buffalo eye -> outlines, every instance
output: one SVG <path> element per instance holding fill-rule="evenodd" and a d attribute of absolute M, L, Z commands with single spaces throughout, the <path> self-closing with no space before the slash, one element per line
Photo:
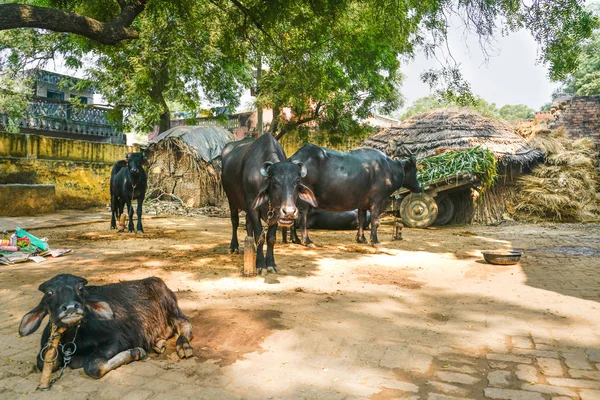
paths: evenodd
<path fill-rule="evenodd" d="M 50 290 L 46 292 L 46 296 L 50 297 L 55 293 L 51 290 Z"/>
<path fill-rule="evenodd" d="M 85 286 L 81 285 L 77 287 L 77 290 L 81 293 L 83 293 L 84 289 L 84 287 Z"/>

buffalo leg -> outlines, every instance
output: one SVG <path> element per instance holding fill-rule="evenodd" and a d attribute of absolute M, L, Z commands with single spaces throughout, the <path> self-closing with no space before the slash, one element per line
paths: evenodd
<path fill-rule="evenodd" d="M 115 229 L 117 228 L 116 223 L 117 218 L 118 220 L 118 216 L 116 215 L 118 211 L 118 204 L 117 197 L 113 194 L 111 194 L 111 223 L 110 227 L 111 229 Z"/>
<path fill-rule="evenodd" d="M 125 204 L 125 199 L 121 197 L 121 198 L 118 199 L 118 208 L 117 206 L 118 211 L 117 216 L 116 215 L 119 225 L 118 232 L 123 232 L 125 228 L 124 227 L 122 219 L 121 221 L 121 216 L 123 215 Z"/>
<path fill-rule="evenodd" d="M 137 347 L 116 353 L 113 349 L 106 349 L 95 352 L 85 360 L 83 365 L 84 371 L 87 375 L 93 378 L 100 378 L 110 371 L 134 361 L 140 360 L 146 357 L 146 353 L 144 349 Z"/>
<path fill-rule="evenodd" d="M 268 272 L 278 272 L 274 259 L 274 255 L 273 251 L 276 240 L 276 236 L 278 224 L 275 224 L 270 226 L 269 227 L 266 240 L 267 242 L 266 263 Z"/>
<path fill-rule="evenodd" d="M 288 228 L 284 227 L 283 226 L 281 230 L 282 238 L 282 243 L 284 244 L 288 244 Z"/>
<path fill-rule="evenodd" d="M 132 200 L 128 198 L 126 201 L 127 205 L 128 217 L 129 221 L 128 222 L 128 232 L 134 232 L 134 227 L 133 220 L 134 210 L 132 204 Z"/>
<path fill-rule="evenodd" d="M 137 232 L 142 233 L 144 232 L 142 222 L 142 209 L 145 195 L 144 197 L 143 193 L 137 200 L 137 208 L 136 212 L 137 216 Z"/>
<path fill-rule="evenodd" d="M 366 218 L 366 209 L 358 209 L 358 230 L 356 238 L 357 243 L 365 243 L 366 239 L 364 235 L 364 222 Z"/>
<path fill-rule="evenodd" d="M 309 239 L 307 224 L 307 219 L 309 211 L 309 207 L 300 209 L 299 223 L 299 227 L 301 232 L 302 237 L 301 244 L 308 247 L 316 247 L 310 238 Z M 298 240 L 297 234 L 296 236 L 295 240 Z M 295 228 L 292 229 L 295 231 Z"/>
<path fill-rule="evenodd" d="M 371 244 L 375 245 L 379 243 L 377 234 L 378 228 L 380 224 L 379 218 L 380 210 L 380 206 L 377 204 L 373 204 L 371 207 L 371 233 L 370 237 L 371 241 Z M 366 216 L 366 211 L 365 213 L 365 218 Z"/>
<path fill-rule="evenodd" d="M 247 232 L 249 236 L 253 236 L 257 245 L 256 264 L 257 272 L 260 276 L 261 270 L 266 267 L 265 260 L 263 251 L 263 247 L 264 241 L 260 244 L 259 242 L 262 230 L 261 222 L 257 211 L 248 206 L 248 210 L 246 215 L 247 227 Z"/>
<path fill-rule="evenodd" d="M 232 227 L 232 237 L 229 248 L 229 253 L 239 254 L 239 244 L 238 239 L 237 232 L 239 225 L 239 212 L 237 208 L 233 207 L 230 202 L 230 211 Z"/>
<path fill-rule="evenodd" d="M 182 316 L 178 316 L 171 319 L 171 323 L 175 326 L 178 336 L 176 343 L 177 354 L 181 358 L 190 358 L 193 354 L 193 349 L 190 343 L 193 337 L 192 326 L 188 319 Z"/>

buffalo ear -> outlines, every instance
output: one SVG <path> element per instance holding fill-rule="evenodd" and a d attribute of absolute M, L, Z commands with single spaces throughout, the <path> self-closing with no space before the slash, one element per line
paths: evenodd
<path fill-rule="evenodd" d="M 108 303 L 103 301 L 98 301 L 86 300 L 86 307 L 98 317 L 103 320 L 107 320 L 114 319 L 114 312 Z"/>
<path fill-rule="evenodd" d="M 45 305 L 42 301 L 40 304 L 27 313 L 22 319 L 19 328 L 19 335 L 26 336 L 36 331 L 39 327 L 42 321 L 47 314 L 47 310 Z"/>
<path fill-rule="evenodd" d="M 269 175 L 269 170 L 273 163 L 268 161 L 264 163 L 260 170 L 261 175 L 265 177 L 268 177 Z"/>
<path fill-rule="evenodd" d="M 314 194 L 311 189 L 306 186 L 302 184 L 299 184 L 298 187 L 299 191 L 298 195 L 300 199 L 309 204 L 314 208 L 318 207 L 316 198 Z"/>
<path fill-rule="evenodd" d="M 269 193 L 268 191 L 269 187 L 269 183 L 268 181 L 260 188 L 259 192 L 253 202 L 252 207 L 254 209 L 256 209 L 267 202 L 269 199 Z"/>
<path fill-rule="evenodd" d="M 297 165 L 300 170 L 300 172 L 301 178 L 302 178 L 306 177 L 307 173 L 307 169 L 303 162 L 297 161 L 293 161 L 293 163 Z"/>

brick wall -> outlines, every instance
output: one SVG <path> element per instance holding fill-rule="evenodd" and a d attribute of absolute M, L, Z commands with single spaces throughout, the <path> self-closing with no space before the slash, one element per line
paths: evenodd
<path fill-rule="evenodd" d="M 582 137 L 590 137 L 600 148 L 600 95 L 592 96 L 579 96 L 557 99 L 552 106 L 552 112 L 554 119 L 551 125 L 552 128 L 564 127 L 571 138 L 576 139 Z"/>

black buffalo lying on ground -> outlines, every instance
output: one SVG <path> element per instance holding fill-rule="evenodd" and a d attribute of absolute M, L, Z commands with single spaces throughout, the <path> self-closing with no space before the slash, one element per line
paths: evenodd
<path fill-rule="evenodd" d="M 222 183 L 229 202 L 233 232 L 229 252 L 239 252 L 237 229 L 239 225 L 239 210 L 246 211 L 246 228 L 248 236 L 253 236 L 258 245 L 256 263 L 258 274 L 265 266 L 269 272 L 277 272 L 273 254 L 277 225 L 291 226 L 298 216 L 296 201 L 299 197 L 308 206 L 317 207 L 313 192 L 300 181 L 306 174 L 306 168 L 300 163 L 288 162 L 283 149 L 271 134 L 264 134 L 257 139 L 247 138 L 240 141 L 230 143 L 222 150 Z M 261 219 L 265 221 L 269 228 L 266 236 L 267 246 L 266 261 L 263 252 L 263 247 Z"/>
<path fill-rule="evenodd" d="M 126 154 L 126 160 L 117 161 L 112 168 L 110 182 L 111 208 L 111 229 L 116 229 L 116 221 L 122 224 L 120 219 L 123 212 L 124 206 L 126 203 L 129 217 L 128 232 L 134 232 L 132 199 L 137 199 L 137 231 L 143 233 L 142 219 L 142 204 L 145 197 L 147 185 L 147 176 L 143 166 L 147 161 L 143 153 L 137 152 Z M 125 228 L 120 225 L 120 231 Z"/>
<path fill-rule="evenodd" d="M 369 148 L 363 148 L 347 152 L 341 152 L 320 147 L 313 144 L 306 144 L 289 159 L 293 162 L 302 162 L 307 169 L 307 174 L 303 181 L 313 192 L 321 209 L 332 211 L 344 211 L 358 209 L 358 230 L 356 238 L 358 242 L 366 242 L 363 231 L 367 209 L 371 214 L 371 243 L 378 244 L 377 230 L 379 226 L 379 215 L 388 205 L 390 195 L 400 187 L 404 187 L 414 192 L 422 191 L 417 179 L 416 159 L 412 156 L 405 160 L 393 160 L 380 151 Z M 303 244 L 308 245 L 312 244 L 307 232 L 306 219 L 311 205 L 299 202 L 301 217 L 299 221 Z"/>
<path fill-rule="evenodd" d="M 76 350 L 70 363 L 71 368 L 84 368 L 84 372 L 90 377 L 99 378 L 119 366 L 144 358 L 148 350 L 152 349 L 160 353 L 164 351 L 166 342 L 175 332 L 178 336 L 176 343 L 177 353 L 180 358 L 192 357 L 193 350 L 189 342 L 192 338 L 192 326 L 178 306 L 176 296 L 161 279 L 155 277 L 101 286 L 86 286 L 88 280 L 69 274 L 60 274 L 41 284 L 38 289 L 43 292 L 44 296 L 38 305 L 23 317 L 19 329 L 20 335 L 25 336 L 36 331 L 45 316 L 49 313 L 49 321 L 42 334 L 41 343 L 42 349 L 48 342 L 52 325 L 66 328 L 60 342 L 71 350 L 74 346 L 67 344 L 74 342 Z M 54 362 L 54 371 L 63 365 L 63 347 L 59 347 L 58 357 Z M 42 370 L 44 362 L 40 354 L 37 358 L 37 367 Z"/>

